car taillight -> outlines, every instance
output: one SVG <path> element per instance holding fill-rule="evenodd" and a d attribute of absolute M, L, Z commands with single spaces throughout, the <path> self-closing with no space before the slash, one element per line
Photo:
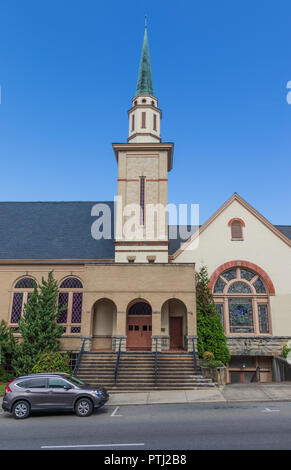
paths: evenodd
<path fill-rule="evenodd" d="M 5 389 L 6 392 L 12 392 L 12 391 L 9 386 L 13 381 L 12 381 L 8 383 Z"/>

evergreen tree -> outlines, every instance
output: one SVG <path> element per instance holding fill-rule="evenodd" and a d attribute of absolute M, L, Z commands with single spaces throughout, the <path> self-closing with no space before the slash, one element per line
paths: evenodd
<path fill-rule="evenodd" d="M 24 315 L 19 322 L 19 331 L 21 334 L 21 341 L 16 345 L 16 349 L 12 363 L 13 367 L 18 375 L 31 373 L 33 367 L 39 359 L 42 353 L 50 351 L 58 351 L 60 347 L 59 340 L 63 332 L 63 326 L 56 324 L 61 313 L 66 307 L 59 308 L 58 303 L 58 288 L 52 272 L 50 272 L 46 281 L 43 277 L 40 285 L 34 284 L 34 290 L 30 295 L 27 303 L 24 307 Z"/>
<path fill-rule="evenodd" d="M 13 354 L 15 347 L 15 340 L 12 332 L 4 320 L 2 320 L 0 324 L 0 349 L 1 359 L 0 363 L 5 364 L 7 360 L 7 358 L 11 356 Z"/>
<path fill-rule="evenodd" d="M 206 351 L 213 353 L 216 360 L 219 360 L 225 364 L 230 360 L 230 353 L 227 346 L 226 337 L 220 316 L 218 315 L 213 298 L 208 286 L 209 282 L 207 267 L 204 265 L 196 275 L 196 291 L 197 313 L 198 354 L 201 358 Z"/>

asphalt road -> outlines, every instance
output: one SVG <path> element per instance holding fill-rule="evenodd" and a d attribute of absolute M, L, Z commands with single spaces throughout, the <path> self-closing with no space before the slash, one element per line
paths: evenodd
<path fill-rule="evenodd" d="M 0 411 L 0 450 L 33 450 L 50 449 L 79 450 L 83 449 L 121 450 L 221 450 L 229 449 L 236 450 L 291 450 L 291 402 L 283 402 L 271 403 L 257 402 L 255 403 L 181 404 L 126 406 L 106 406 L 87 418 L 79 418 L 70 414 L 35 414 L 25 420 L 15 420 L 11 415 Z"/>

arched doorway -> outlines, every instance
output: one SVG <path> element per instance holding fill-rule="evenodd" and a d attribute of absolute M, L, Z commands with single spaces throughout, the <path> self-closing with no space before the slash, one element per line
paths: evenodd
<path fill-rule="evenodd" d="M 116 306 L 112 300 L 105 298 L 97 300 L 93 307 L 93 313 L 92 336 L 92 350 L 112 350 L 112 340 L 115 333 L 116 327 L 116 322 L 117 310 Z"/>
<path fill-rule="evenodd" d="M 132 351 L 151 351 L 152 347 L 152 309 L 149 303 L 143 300 L 144 301 L 135 301 L 129 305 L 127 315 L 127 350 Z"/>

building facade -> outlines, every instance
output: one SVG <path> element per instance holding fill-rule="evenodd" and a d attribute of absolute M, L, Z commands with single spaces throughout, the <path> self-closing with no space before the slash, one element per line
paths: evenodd
<path fill-rule="evenodd" d="M 272 361 L 275 356 L 281 354 L 283 344 L 291 338 L 291 226 L 274 226 L 236 193 L 201 227 L 193 228 L 188 240 L 182 240 L 178 232 L 177 236 L 169 236 L 173 227 L 168 227 L 167 195 L 168 173 L 172 168 L 174 144 L 162 141 L 160 132 L 162 113 L 154 93 L 147 34 L 145 30 L 136 91 L 128 112 L 129 130 L 127 143 L 113 143 L 113 149 L 118 167 L 117 195 L 115 201 L 20 203 L 0 203 L 0 315 L 18 336 L 18 323 L 35 281 L 39 282 L 52 270 L 59 286 L 59 304 L 67 306 L 59 320 L 65 330 L 60 344 L 64 350 L 79 351 L 83 340 L 87 351 L 102 351 L 117 350 L 120 344 L 123 351 L 178 350 L 192 351 L 197 339 L 195 289 L 195 270 L 206 264 L 210 277 L 210 287 L 227 336 L 232 358 L 229 365 L 229 382 L 250 382 L 259 368 L 261 381 L 272 381 Z"/>

